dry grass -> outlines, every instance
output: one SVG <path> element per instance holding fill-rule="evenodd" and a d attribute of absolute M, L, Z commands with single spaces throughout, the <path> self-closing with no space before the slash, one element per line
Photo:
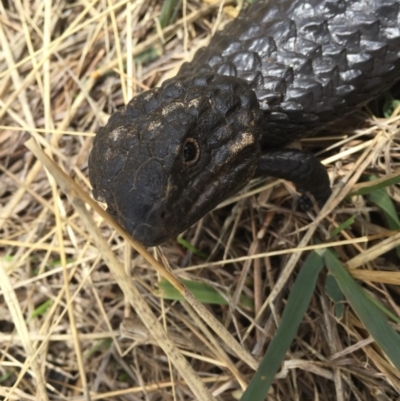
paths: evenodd
<path fill-rule="evenodd" d="M 268 181 L 225 203 L 185 233 L 185 239 L 210 256 L 206 261 L 172 241 L 150 255 L 115 226 L 88 196 L 87 161 L 93 134 L 112 112 L 137 93 L 166 79 L 208 36 L 220 21 L 227 21 L 236 12 L 231 7 L 219 8 L 221 2 L 184 1 L 185 14 L 162 32 L 156 23 L 163 1 L 40 1 L 2 0 L 0 8 L 0 398 L 8 400 L 238 400 L 275 331 L 303 252 L 316 247 L 312 245 L 313 233 L 328 239 L 327 233 L 349 217 L 357 214 L 356 222 L 334 240 L 326 240 L 370 293 L 399 317 L 399 261 L 393 249 L 400 244 L 399 234 L 388 230 L 376 210 L 361 197 L 342 202 L 365 171 L 387 176 L 400 168 L 399 118 L 395 110 L 391 119 L 373 119 L 365 111 L 351 118 L 352 131 L 345 124 L 335 127 L 330 140 L 314 138 L 303 145 L 327 149 L 322 154 L 338 190 L 315 225 L 311 214 L 293 211 L 286 191 L 292 192 L 291 185 Z M 342 319 L 335 318 L 334 304 L 324 290 L 323 276 L 295 340 L 269 394 L 268 400 L 395 400 L 400 390 L 400 375 L 377 348 L 352 310 L 346 306 Z M 200 280 L 232 295 L 230 306 L 201 307 L 175 277 Z M 163 301 L 154 292 L 162 275 L 168 278 L 188 298 L 186 303 Z M 255 310 L 244 308 L 238 300 L 241 293 L 254 300 Z M 390 188 L 390 197 L 399 205 L 399 186 Z M 31 137 L 44 149 L 44 153 L 31 141 L 24 144 Z M 69 180 L 57 166 L 74 179 Z"/>

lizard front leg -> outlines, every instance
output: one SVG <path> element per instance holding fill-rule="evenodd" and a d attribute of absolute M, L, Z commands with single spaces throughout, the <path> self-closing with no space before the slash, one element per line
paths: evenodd
<path fill-rule="evenodd" d="M 270 176 L 287 180 L 293 182 L 300 193 L 304 194 L 308 192 L 314 196 L 320 206 L 326 202 L 331 193 L 329 178 L 325 168 L 313 154 L 308 151 L 286 148 L 276 149 L 266 151 L 261 157 L 259 164 L 256 171 L 256 176 Z"/>

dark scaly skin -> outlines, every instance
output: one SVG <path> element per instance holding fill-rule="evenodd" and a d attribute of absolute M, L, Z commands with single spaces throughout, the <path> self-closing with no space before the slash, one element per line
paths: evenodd
<path fill-rule="evenodd" d="M 400 0 L 366 0 L 352 1 L 317 0 L 263 1 L 259 0 L 249 7 L 234 21 L 212 39 L 209 46 L 198 51 L 191 63 L 185 63 L 176 77 L 164 82 L 162 86 L 143 93 L 132 99 L 124 109 L 112 115 L 106 126 L 100 129 L 95 139 L 89 161 L 89 174 L 95 198 L 107 203 L 109 213 L 119 221 L 134 238 L 149 246 L 159 244 L 183 231 L 222 201 L 240 189 L 255 175 L 268 175 L 293 181 L 299 191 L 312 193 L 321 204 L 330 196 L 328 177 L 323 167 L 312 154 L 283 147 L 290 142 L 312 134 L 319 128 L 353 111 L 360 105 L 376 97 L 400 78 Z"/>

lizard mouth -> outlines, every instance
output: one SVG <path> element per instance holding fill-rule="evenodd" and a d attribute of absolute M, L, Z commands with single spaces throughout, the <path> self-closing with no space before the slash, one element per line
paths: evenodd
<path fill-rule="evenodd" d="M 210 211 L 224 199 L 230 195 L 219 188 L 220 180 L 218 173 L 218 178 L 215 178 L 208 184 L 203 176 L 195 185 L 196 190 L 191 190 L 196 196 L 187 197 L 183 195 L 180 196 L 178 201 L 160 201 L 150 206 L 148 211 L 142 214 L 140 221 L 135 221 L 124 219 L 121 223 L 132 237 L 145 246 L 157 246 L 183 232 L 198 220 L 205 214 Z"/>
<path fill-rule="evenodd" d="M 150 205 L 145 212 L 140 215 L 133 221 L 127 221 L 125 226 L 130 234 L 145 246 L 154 246 L 159 245 L 167 240 L 176 236 L 187 229 L 206 214 L 212 210 L 221 202 L 245 186 L 254 175 L 258 158 L 258 150 L 251 147 L 244 147 L 237 157 L 224 164 L 218 165 L 216 169 L 209 169 L 207 174 L 203 171 L 190 185 L 186 183 L 183 188 L 177 188 L 172 184 L 166 186 L 166 191 L 159 200 Z"/>
<path fill-rule="evenodd" d="M 141 223 L 135 229 L 132 236 L 138 241 L 147 247 L 156 246 L 161 244 L 166 241 L 170 238 L 170 233 L 163 228 L 157 227 L 156 229 L 152 226 L 145 223 Z"/>

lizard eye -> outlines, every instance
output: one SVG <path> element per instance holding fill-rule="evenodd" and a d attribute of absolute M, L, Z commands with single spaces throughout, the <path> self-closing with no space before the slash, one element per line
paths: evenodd
<path fill-rule="evenodd" d="M 198 142 L 192 138 L 187 138 L 185 142 L 183 147 L 183 151 L 182 155 L 184 163 L 188 166 L 193 166 L 199 160 L 200 152 L 200 148 Z"/>

